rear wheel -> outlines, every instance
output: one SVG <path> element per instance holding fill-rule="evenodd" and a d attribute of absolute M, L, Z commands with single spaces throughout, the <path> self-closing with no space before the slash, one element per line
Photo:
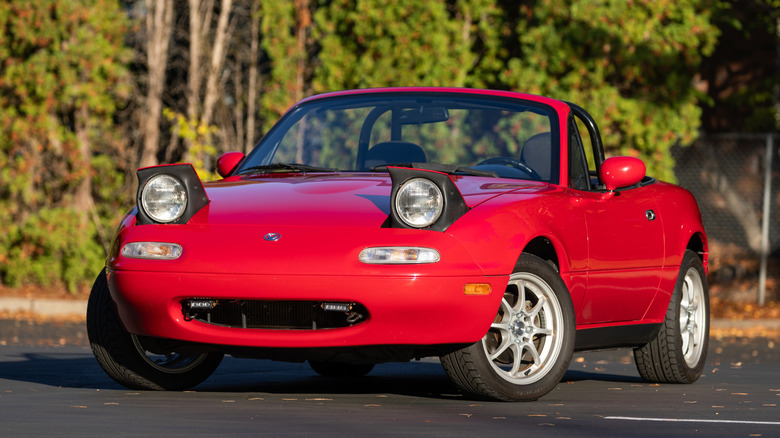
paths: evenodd
<path fill-rule="evenodd" d="M 93 353 L 103 370 L 116 382 L 126 387 L 134 389 L 169 390 L 184 390 L 199 384 L 211 375 L 224 357 L 221 353 L 209 353 L 187 352 L 185 346 L 166 339 L 138 336 L 125 331 L 117 315 L 115 305 L 110 296 L 104 269 L 96 279 L 89 298 L 87 313 L 87 331 Z"/>
<path fill-rule="evenodd" d="M 567 288 L 553 267 L 538 257 L 523 254 L 518 262 L 515 273 L 511 276 L 496 316 L 488 332 L 482 340 L 472 345 L 442 357 L 442 364 L 447 374 L 466 394 L 479 398 L 512 401 L 528 401 L 535 400 L 551 391 L 561 380 L 570 362 L 574 346 L 575 322 L 573 307 Z"/>
<path fill-rule="evenodd" d="M 663 383 L 692 383 L 699 378 L 704 368 L 708 349 L 710 317 L 708 287 L 701 259 L 693 252 L 688 249 L 684 255 L 676 285 L 672 295 L 663 325 L 654 339 L 645 345 L 634 350 L 635 362 L 640 375 L 646 382 Z"/>

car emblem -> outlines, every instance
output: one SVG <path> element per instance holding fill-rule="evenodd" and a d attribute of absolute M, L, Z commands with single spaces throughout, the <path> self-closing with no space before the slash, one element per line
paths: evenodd
<path fill-rule="evenodd" d="M 263 237 L 265 241 L 275 242 L 279 240 L 280 240 L 281 236 L 279 233 L 268 233 Z"/>

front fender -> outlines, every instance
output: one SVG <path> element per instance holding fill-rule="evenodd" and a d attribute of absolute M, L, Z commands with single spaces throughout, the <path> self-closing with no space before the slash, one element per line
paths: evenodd
<path fill-rule="evenodd" d="M 452 236 L 468 244 L 476 261 L 487 275 L 506 275 L 512 273 L 517 259 L 529 242 L 538 237 L 543 237 L 549 240 L 554 247 L 559 260 L 559 269 L 562 275 L 570 271 L 584 270 L 587 265 L 587 232 L 579 198 L 568 196 L 565 191 L 551 185 L 544 190 L 529 193 L 517 191 L 495 197 L 475 207 L 453 224 L 447 231 Z"/>

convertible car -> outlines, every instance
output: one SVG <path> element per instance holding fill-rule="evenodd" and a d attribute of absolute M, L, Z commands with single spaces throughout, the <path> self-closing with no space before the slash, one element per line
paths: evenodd
<path fill-rule="evenodd" d="M 501 91 L 441 88 L 390 88 L 335 92 L 307 98 L 293 106 L 248 155 L 228 151 L 215 163 L 222 180 L 202 182 L 190 164 L 161 165 L 138 170 L 137 202 L 121 222 L 104 268 L 93 285 L 87 311 L 88 336 L 95 356 L 106 373 L 120 384 L 135 389 L 182 390 L 199 384 L 215 370 L 224 355 L 308 363 L 320 375 L 359 378 L 379 363 L 438 356 L 448 377 L 470 398 L 515 401 L 535 400 L 552 390 L 561 380 L 575 350 L 632 347 L 638 372 L 647 382 L 692 383 L 702 374 L 708 347 L 709 309 L 706 277 L 708 246 L 698 207 L 690 192 L 648 176 L 642 160 L 628 156 L 605 157 L 596 121 L 579 105 L 539 96 Z"/>

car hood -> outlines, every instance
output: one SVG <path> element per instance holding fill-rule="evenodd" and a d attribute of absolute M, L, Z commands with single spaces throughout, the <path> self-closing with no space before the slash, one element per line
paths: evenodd
<path fill-rule="evenodd" d="M 236 177 L 203 184 L 211 203 L 194 218 L 196 222 L 204 221 L 212 225 L 225 224 L 358 227 L 359 226 L 378 227 L 385 221 L 390 213 L 391 180 L 388 174 L 351 173 L 347 174 L 314 174 L 290 176 Z M 453 180 L 463 196 L 468 207 L 472 208 L 500 194 L 521 189 L 543 188 L 546 184 L 537 182 L 469 176 L 453 176 Z"/>

